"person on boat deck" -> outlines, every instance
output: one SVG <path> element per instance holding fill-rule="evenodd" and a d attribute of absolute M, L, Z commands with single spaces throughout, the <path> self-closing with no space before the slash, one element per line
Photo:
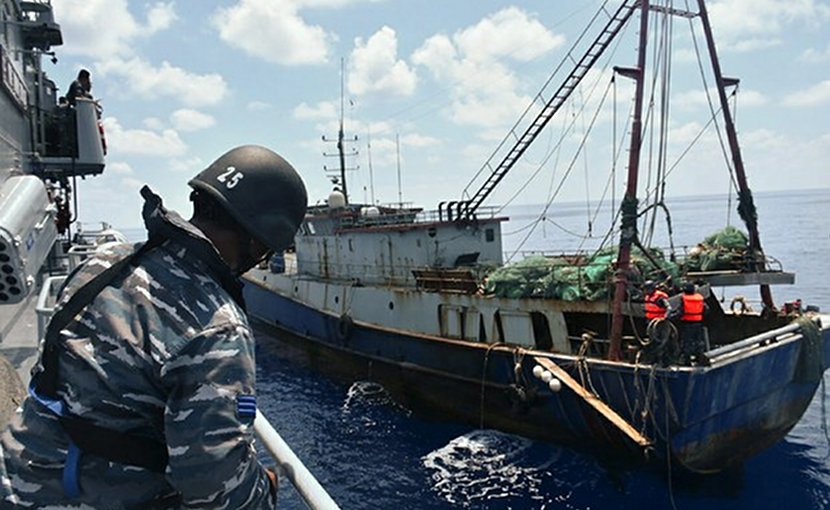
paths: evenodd
<path fill-rule="evenodd" d="M 647 280 L 644 284 L 645 297 L 644 300 L 645 316 L 647 321 L 658 319 L 662 319 L 666 317 L 670 307 L 667 293 L 657 288 L 656 283 L 652 280 Z"/>
<path fill-rule="evenodd" d="M 92 99 L 91 89 L 92 87 L 90 72 L 85 69 L 81 69 L 78 74 L 76 79 L 71 83 L 65 97 L 68 104 L 73 107 L 76 105 L 76 100 L 78 97 Z"/>
<path fill-rule="evenodd" d="M 239 276 L 271 253 L 288 247 L 306 212 L 307 196 L 302 179 L 288 162 L 263 146 L 241 146 L 226 153 L 189 182 L 195 211 L 189 222 L 163 206 L 161 198 L 145 186 L 143 215 L 149 235 L 146 245 L 108 245 L 71 274 L 61 294 L 30 388 L 30 395 L 0 438 L 0 507 L 113 509 L 118 508 L 198 508 L 265 509 L 276 505 L 276 475 L 258 462 L 254 446 L 253 422 L 256 414 L 254 338 L 244 312 Z"/>
<path fill-rule="evenodd" d="M 694 283 L 686 283 L 683 288 L 683 292 L 680 307 L 670 314 L 674 317 L 680 316 L 681 326 L 680 336 L 681 340 L 681 362 L 708 365 L 708 359 L 705 355 L 706 347 L 706 332 L 703 323 L 704 316 L 708 311 L 708 307 L 702 295 L 697 292 Z"/>

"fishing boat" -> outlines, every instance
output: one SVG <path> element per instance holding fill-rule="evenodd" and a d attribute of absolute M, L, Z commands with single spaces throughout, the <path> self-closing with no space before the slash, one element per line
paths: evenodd
<path fill-rule="evenodd" d="M 326 372 L 382 383 L 400 402 L 440 417 L 579 447 L 609 455 L 671 463 L 696 473 L 715 473 L 735 466 L 781 439 L 798 422 L 816 392 L 830 360 L 830 317 L 798 303 L 779 309 L 773 303 L 770 285 L 794 283 L 794 275 L 783 271 L 762 252 L 755 207 L 746 175 L 726 91 L 738 82 L 722 75 L 705 1 L 698 0 L 695 11 L 676 10 L 669 1 L 628 0 L 604 3 L 592 20 L 594 39 L 583 34 L 563 59 L 574 67 L 549 80 L 485 164 L 459 200 L 440 202 L 436 210 L 353 203 L 345 192 L 345 171 L 341 168 L 340 186 L 324 204 L 310 208 L 292 250 L 246 276 L 245 297 L 250 315 L 307 353 Z M 505 265 L 501 229 L 507 218 L 484 202 L 600 61 L 608 56 L 619 35 L 632 25 L 639 30 L 636 66 L 613 68 L 613 78 L 634 82 L 626 186 L 613 231 L 620 241 L 611 251 L 542 257 L 529 263 Z M 716 91 L 717 114 L 726 132 L 740 215 L 746 226 L 746 248 L 728 268 L 699 267 L 690 263 L 699 253 L 665 255 L 647 246 L 638 229 L 644 213 L 666 207 L 654 199 L 662 185 L 649 190 L 649 200 L 639 201 L 638 173 L 642 151 L 650 28 L 665 29 L 677 17 L 695 24 L 703 35 Z M 680 281 L 696 282 L 710 309 L 704 320 L 708 335 L 705 363 L 692 364 L 673 356 L 655 355 L 655 347 L 678 341 L 671 320 L 648 322 L 644 316 L 641 287 L 647 276 L 662 280 L 675 302 Z M 764 310 L 753 313 L 740 298 L 725 308 L 710 288 L 758 285 Z M 499 293 L 502 270 L 535 274 Z M 599 255 L 606 256 L 605 272 L 593 273 Z M 342 120 L 339 147 L 343 150 Z"/>

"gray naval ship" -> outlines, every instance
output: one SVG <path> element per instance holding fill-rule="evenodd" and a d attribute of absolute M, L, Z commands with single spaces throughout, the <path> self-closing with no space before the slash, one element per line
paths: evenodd
<path fill-rule="evenodd" d="M 57 292 L 69 272 L 103 244 L 126 241 L 119 233 L 104 225 L 94 230 L 82 230 L 77 220 L 78 201 L 76 180 L 101 175 L 105 170 L 106 143 L 99 104 L 90 98 L 78 97 L 71 107 L 60 99 L 60 88 L 44 72 L 42 62 L 45 57 L 57 62 L 54 48 L 64 43 L 50 0 L 0 0 L 0 20 L 3 24 L 0 39 L 0 427 L 4 427 L 26 396 L 25 388 L 38 355 L 38 347 L 52 314 Z M 275 460 L 283 480 L 288 480 L 309 508 L 334 509 L 339 508 L 263 416 L 258 412 L 254 426 L 264 448 Z"/>

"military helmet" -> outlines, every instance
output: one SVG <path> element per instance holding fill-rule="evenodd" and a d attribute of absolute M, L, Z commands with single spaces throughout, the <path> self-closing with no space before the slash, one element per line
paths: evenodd
<path fill-rule="evenodd" d="M 216 199 L 227 212 L 253 237 L 274 251 L 282 251 L 293 243 L 293 238 L 305 215 L 307 204 L 307 194 L 303 181 L 292 165 L 276 153 L 262 146 L 246 145 L 231 149 L 188 182 L 198 192 L 204 192 Z"/>
<path fill-rule="evenodd" d="M 651 291 L 655 290 L 656 286 L 656 284 L 654 280 L 646 280 L 644 283 L 644 287 L 646 291 Z"/>

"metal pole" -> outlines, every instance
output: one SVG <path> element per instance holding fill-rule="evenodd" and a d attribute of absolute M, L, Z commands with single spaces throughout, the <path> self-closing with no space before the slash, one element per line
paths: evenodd
<path fill-rule="evenodd" d="M 344 196 L 345 201 L 348 205 L 349 200 L 346 181 L 344 135 L 344 63 L 344 59 L 341 58 L 341 73 L 340 116 L 340 121 L 337 146 L 339 155 L 340 170 L 342 191 Z"/>
<path fill-rule="evenodd" d="M 710 24 L 704 0 L 698 0 L 699 12 L 706 40 L 716 82 L 719 99 L 725 123 L 725 128 L 734 166 L 740 193 L 739 200 L 739 212 L 747 227 L 749 235 L 750 251 L 754 257 L 756 250 L 761 256 L 761 270 L 765 269 L 765 265 L 758 230 L 755 208 L 747 179 L 735 128 L 724 87 L 724 81 Z M 759 288 L 764 306 L 771 310 L 774 306 L 769 285 L 763 284 Z M 753 256 L 752 268 L 757 270 Z"/>
<path fill-rule="evenodd" d="M 295 488 L 308 508 L 312 510 L 339 510 L 340 508 L 294 453 L 259 410 L 257 410 L 254 425 L 255 431 L 270 454 L 281 467 L 286 476 Z"/>
<path fill-rule="evenodd" d="M 402 196 L 401 177 L 400 154 L 399 134 L 396 132 L 396 140 L 397 174 L 398 193 L 399 203 L 399 207 L 401 208 L 403 207 Z"/>
<path fill-rule="evenodd" d="M 634 76 L 636 83 L 635 103 L 633 115 L 632 132 L 629 158 L 628 179 L 626 193 L 622 203 L 621 228 L 621 234 L 616 274 L 616 285 L 614 298 L 610 345 L 608 355 L 609 360 L 621 360 L 621 346 L 623 326 L 622 305 L 627 289 L 627 272 L 629 268 L 630 260 L 631 246 L 637 238 L 636 222 L 637 218 L 637 199 L 638 169 L 639 165 L 642 130 L 642 110 L 644 90 L 644 72 L 646 64 L 646 51 L 649 9 L 649 0 L 641 0 L 641 12 L 637 71 Z"/>

